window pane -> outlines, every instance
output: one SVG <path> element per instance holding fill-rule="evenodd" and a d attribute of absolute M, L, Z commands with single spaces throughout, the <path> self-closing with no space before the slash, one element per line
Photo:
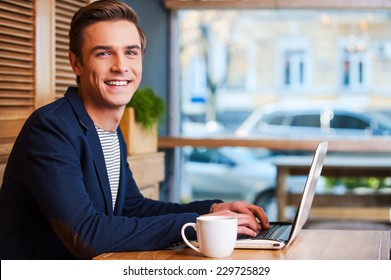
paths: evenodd
<path fill-rule="evenodd" d="M 320 116 L 319 114 L 315 114 L 313 115 L 299 115 L 294 117 L 292 121 L 292 126 L 310 127 L 314 127 L 319 128 L 320 126 Z"/>
<path fill-rule="evenodd" d="M 364 130 L 370 127 L 370 124 L 367 122 L 358 118 L 346 115 L 336 115 L 331 121 L 330 126 L 333 128 L 353 129 L 360 129 Z"/>
<path fill-rule="evenodd" d="M 232 134 L 252 111 L 273 101 L 279 102 L 294 98 L 296 100 L 330 100 L 348 102 L 350 100 L 356 104 L 374 107 L 391 107 L 391 80 L 389 76 L 391 69 L 391 12 L 378 10 L 264 10 L 179 10 L 178 16 L 179 68 L 178 91 L 181 98 L 182 125 L 182 134 L 186 135 L 190 129 L 192 136 L 199 130 L 199 134 L 222 132 Z M 198 125 L 196 129 L 194 123 L 205 125 Z"/>

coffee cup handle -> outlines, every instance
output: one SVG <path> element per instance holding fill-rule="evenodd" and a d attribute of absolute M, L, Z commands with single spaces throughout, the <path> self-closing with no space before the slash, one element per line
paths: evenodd
<path fill-rule="evenodd" d="M 190 226 L 194 228 L 195 231 L 196 229 L 196 223 L 187 223 L 183 225 L 181 230 L 181 234 L 183 239 L 188 246 L 194 250 L 201 253 L 200 249 L 195 246 L 189 242 L 190 241 L 186 238 L 185 233 L 185 229 Z"/>

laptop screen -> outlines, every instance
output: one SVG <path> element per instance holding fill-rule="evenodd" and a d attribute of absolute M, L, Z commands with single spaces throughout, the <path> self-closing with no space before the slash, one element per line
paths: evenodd
<path fill-rule="evenodd" d="M 287 245 L 294 240 L 308 219 L 311 207 L 315 193 L 318 180 L 320 176 L 322 170 L 325 157 L 327 152 L 328 146 L 328 142 L 321 142 L 318 146 L 315 152 L 312 162 L 308 177 L 307 178 L 302 197 L 301 201 L 299 205 L 293 225 L 293 229 Z"/>

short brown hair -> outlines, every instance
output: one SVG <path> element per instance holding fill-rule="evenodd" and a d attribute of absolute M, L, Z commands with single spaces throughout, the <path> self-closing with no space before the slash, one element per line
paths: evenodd
<path fill-rule="evenodd" d="M 70 24 L 69 39 L 69 50 L 76 55 L 82 64 L 81 52 L 83 43 L 83 33 L 86 27 L 92 24 L 103 21 L 126 20 L 135 24 L 139 34 L 141 43 L 141 50 L 144 54 L 146 43 L 146 37 L 145 33 L 139 25 L 138 22 L 138 16 L 134 10 L 127 5 L 116 0 L 99 0 L 79 9 L 74 15 Z"/>

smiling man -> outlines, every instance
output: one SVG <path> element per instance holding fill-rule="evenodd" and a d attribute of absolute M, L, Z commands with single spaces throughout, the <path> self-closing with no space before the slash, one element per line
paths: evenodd
<path fill-rule="evenodd" d="M 127 151 L 119 125 L 125 107 L 140 84 L 142 73 L 142 59 L 146 43 L 145 34 L 139 26 L 135 12 L 125 4 L 114 0 L 94 2 L 78 11 L 73 17 L 69 34 L 70 44 L 69 60 L 77 79 L 78 87 L 70 87 L 62 98 L 37 110 L 28 118 L 15 143 L 7 164 L 0 194 L 0 259 L 89 259 L 103 252 L 151 250 L 166 248 L 182 241 L 180 231 L 183 224 L 194 221 L 200 215 L 232 215 L 238 217 L 238 233 L 253 235 L 261 228 L 256 219 L 261 220 L 263 226 L 268 228 L 268 220 L 262 208 L 243 202 L 224 203 L 218 200 L 201 201 L 184 204 L 157 201 L 144 198 L 140 193 L 127 163 Z"/>
<path fill-rule="evenodd" d="M 81 81 L 79 91 L 81 97 L 88 113 L 94 121 L 95 125 L 109 131 L 115 131 L 122 116 L 125 106 L 129 101 L 141 82 L 142 70 L 142 51 L 140 35 L 135 23 L 125 20 L 116 20 L 99 22 L 86 27 L 83 33 L 83 44 L 79 54 L 75 55 L 80 51 L 70 52 L 70 60 L 74 71 Z"/>

